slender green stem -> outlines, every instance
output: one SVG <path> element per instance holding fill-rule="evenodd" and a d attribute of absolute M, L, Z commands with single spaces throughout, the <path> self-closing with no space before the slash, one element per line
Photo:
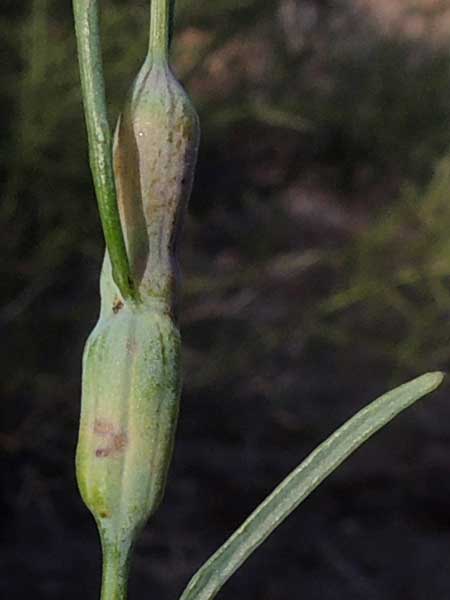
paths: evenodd
<path fill-rule="evenodd" d="M 102 543 L 103 555 L 102 584 L 100 600 L 126 600 L 127 596 L 130 550 L 123 551 L 113 545 Z"/>
<path fill-rule="evenodd" d="M 164 60 L 168 60 L 168 56 L 171 25 L 175 0 L 151 0 L 149 51 L 152 57 Z"/>
<path fill-rule="evenodd" d="M 84 108 L 88 136 L 90 164 L 94 182 L 105 241 L 111 262 L 114 281 L 125 299 L 136 299 L 118 208 L 112 160 L 112 138 L 107 115 L 100 42 L 98 4 L 96 0 L 73 0 L 75 22 Z"/>

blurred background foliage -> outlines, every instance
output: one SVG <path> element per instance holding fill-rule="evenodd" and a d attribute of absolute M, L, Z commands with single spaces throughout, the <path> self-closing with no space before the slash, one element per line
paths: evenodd
<path fill-rule="evenodd" d="M 178 0 L 173 56 L 174 68 L 190 92 L 200 113 L 203 135 L 198 169 L 181 256 L 185 282 L 181 318 L 185 349 L 185 394 L 179 438 L 167 500 L 157 524 L 146 531 L 139 552 L 134 598 L 153 591 L 162 599 L 173 597 L 197 565 L 308 449 L 364 402 L 389 386 L 425 370 L 447 367 L 450 350 L 450 203 L 449 109 L 450 105 L 450 5 L 440 0 Z M 52 0 L 3 0 L 0 15 L 0 199 L 3 301 L 0 308 L 2 380 L 0 447 L 4 557 L 0 562 L 0 589 L 6 597 L 60 598 L 95 597 L 98 574 L 95 533 L 75 489 L 72 462 L 77 430 L 82 347 L 98 312 L 98 280 L 103 244 L 89 171 L 70 4 Z M 426 594 L 450 595 L 450 578 L 440 562 L 440 541 L 429 532 L 448 531 L 450 520 L 442 506 L 449 473 L 444 458 L 449 443 L 448 412 L 440 402 L 397 426 L 397 440 L 385 433 L 383 448 L 368 449 L 325 493 L 320 491 L 306 521 L 294 521 L 222 596 L 280 600 L 307 593 L 309 598 L 424 598 Z M 104 56 L 112 124 L 115 120 L 147 46 L 147 1 L 106 0 L 101 3 Z M 425 566 L 407 577 L 416 578 L 405 596 L 407 564 L 419 556 Z M 424 508 L 429 520 L 420 533 L 410 531 Z M 317 539 L 311 546 L 295 544 L 296 532 Z M 402 553 L 404 570 L 388 567 Z M 350 495 L 357 494 L 351 518 L 348 513 Z M 392 488 L 400 476 L 403 486 L 396 496 Z M 268 564 L 270 582 L 259 575 Z M 400 438 L 400 454 L 390 458 Z"/>

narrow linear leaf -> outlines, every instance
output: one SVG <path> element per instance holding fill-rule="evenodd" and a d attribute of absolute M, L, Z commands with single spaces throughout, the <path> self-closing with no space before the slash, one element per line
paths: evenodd
<path fill-rule="evenodd" d="M 293 471 L 284 480 L 259 506 L 235 532 L 196 573 L 181 596 L 179 600 L 212 600 L 227 581 L 254 551 L 321 482 L 329 475 L 351 454 L 369 438 L 402 411 L 419 399 L 437 388 L 442 381 L 445 374 L 438 372 L 423 375 L 385 394 L 367 406 L 350 419 L 317 448 Z"/>
<path fill-rule="evenodd" d="M 73 6 L 84 110 L 88 136 L 89 158 L 104 236 L 112 268 L 113 278 L 124 299 L 136 299 L 118 207 L 112 159 L 112 138 L 108 121 L 100 41 L 98 0 L 73 0 Z"/>

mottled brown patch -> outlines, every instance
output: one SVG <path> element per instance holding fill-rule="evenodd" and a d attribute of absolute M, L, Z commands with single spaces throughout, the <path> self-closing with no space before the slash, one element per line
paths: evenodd
<path fill-rule="evenodd" d="M 115 301 L 112 308 L 114 314 L 117 314 L 124 306 L 124 304 L 122 300 L 118 298 Z"/>
<path fill-rule="evenodd" d="M 111 449 L 109 448 L 98 448 L 95 453 L 96 457 L 102 458 L 105 457 L 109 456 Z"/>
<path fill-rule="evenodd" d="M 113 446 L 115 451 L 121 451 L 126 447 L 127 443 L 127 437 L 125 434 L 122 433 L 114 435 L 113 440 Z"/>
<path fill-rule="evenodd" d="M 123 452 L 127 446 L 128 440 L 126 433 L 122 431 L 117 431 L 113 423 L 102 419 L 96 419 L 94 426 L 94 433 L 102 438 L 102 447 L 95 449 L 95 456 L 99 458 L 103 458 L 117 455 Z"/>
<path fill-rule="evenodd" d="M 99 419 L 96 419 L 94 425 L 94 432 L 98 435 L 104 436 L 113 433 L 114 429 L 114 428 L 113 424 L 107 421 Z"/>

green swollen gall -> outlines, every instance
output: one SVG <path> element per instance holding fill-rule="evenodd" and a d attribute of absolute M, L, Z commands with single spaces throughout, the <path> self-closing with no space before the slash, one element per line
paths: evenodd
<path fill-rule="evenodd" d="M 129 558 L 134 541 L 147 520 L 157 508 L 162 498 L 172 453 L 180 395 L 180 334 L 164 304 L 145 305 L 127 302 L 111 303 L 111 292 L 115 286 L 108 257 L 106 257 L 102 274 L 102 312 L 98 322 L 88 339 L 83 358 L 82 403 L 76 462 L 77 479 L 82 498 L 94 517 L 99 530 L 103 552 L 102 600 L 125 599 Z"/>
<path fill-rule="evenodd" d="M 83 362 L 82 408 L 76 460 L 78 484 L 84 501 L 92 513 L 98 525 L 104 542 L 115 544 L 124 541 L 130 543 L 159 504 L 163 494 L 167 471 L 170 461 L 177 418 L 180 389 L 180 335 L 169 314 L 160 308 L 149 311 L 141 305 L 127 305 L 111 309 L 111 314 L 100 319 L 87 341 Z"/>

